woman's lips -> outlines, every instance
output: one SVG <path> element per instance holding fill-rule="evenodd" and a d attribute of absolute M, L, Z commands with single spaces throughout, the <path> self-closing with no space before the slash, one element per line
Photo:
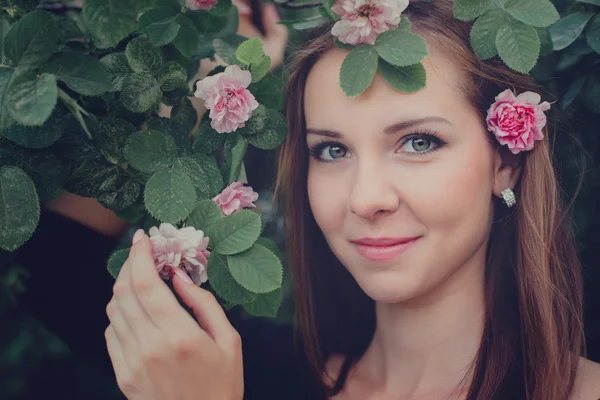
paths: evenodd
<path fill-rule="evenodd" d="M 414 237 L 416 238 L 402 239 L 395 239 L 391 238 L 379 239 L 364 239 L 353 241 L 353 243 L 359 253 L 368 260 L 373 261 L 384 261 L 393 259 L 411 247 L 420 237 Z"/>

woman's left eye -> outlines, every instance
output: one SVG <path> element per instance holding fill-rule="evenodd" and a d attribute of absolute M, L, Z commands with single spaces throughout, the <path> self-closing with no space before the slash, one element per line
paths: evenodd
<path fill-rule="evenodd" d="M 437 150 L 443 143 L 439 138 L 433 135 L 427 134 L 418 134 L 416 135 L 410 135 L 409 137 L 405 137 L 403 141 L 404 142 L 401 147 L 401 151 L 408 153 L 426 153 Z"/>

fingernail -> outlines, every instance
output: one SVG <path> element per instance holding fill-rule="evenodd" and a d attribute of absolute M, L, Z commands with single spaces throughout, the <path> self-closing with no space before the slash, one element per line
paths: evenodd
<path fill-rule="evenodd" d="M 188 276 L 189 275 L 179 268 L 177 269 L 176 269 L 175 273 L 184 283 L 189 284 L 194 284 L 193 280 Z"/>
<path fill-rule="evenodd" d="M 135 244 L 144 236 L 144 230 L 142 229 L 138 229 L 135 233 L 132 240 L 132 243 Z"/>

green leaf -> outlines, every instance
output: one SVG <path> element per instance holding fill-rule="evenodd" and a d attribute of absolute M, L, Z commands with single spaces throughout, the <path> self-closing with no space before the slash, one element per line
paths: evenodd
<path fill-rule="evenodd" d="M 600 53 L 600 13 L 598 13 L 590 22 L 586 30 L 586 38 L 587 42 L 591 48 L 598 53 Z"/>
<path fill-rule="evenodd" d="M 0 17 L 0 64 L 5 64 L 6 62 L 6 52 L 5 39 L 11 27 L 10 23 L 8 22 L 6 18 L 2 17 L 1 19 Z"/>
<path fill-rule="evenodd" d="M 137 130 L 132 124 L 125 120 L 111 117 L 108 117 L 101 120 L 95 132 L 95 137 L 102 153 L 107 160 L 114 164 L 121 164 L 125 162 L 125 159 L 123 153 L 123 149 L 128 138 Z"/>
<path fill-rule="evenodd" d="M 264 107 L 263 105 L 259 105 L 259 107 L 253 111 L 252 117 L 246 122 L 246 126 L 240 130 L 240 134 L 244 135 L 247 141 L 254 146 L 261 149 L 268 150 L 275 148 L 285 141 L 288 129 L 284 118 L 278 111 Z"/>
<path fill-rule="evenodd" d="M 257 64 L 253 63 L 251 66 L 251 70 L 252 82 L 255 83 L 259 81 L 265 77 L 270 70 L 271 62 L 271 58 L 268 56 L 264 56 Z"/>
<path fill-rule="evenodd" d="M 537 33 L 541 43 L 540 56 L 545 56 L 550 55 L 553 51 L 553 46 L 552 39 L 549 32 L 549 28 L 536 28 Z"/>
<path fill-rule="evenodd" d="M 6 146 L 5 144 L 4 149 L 0 149 L 0 165 L 11 165 L 20 168 L 28 174 L 33 180 L 41 203 L 45 203 L 53 200 L 59 196 L 63 191 L 63 187 L 70 171 L 70 166 L 47 149 L 39 150 L 31 150 L 16 146 Z"/>
<path fill-rule="evenodd" d="M 194 137 L 193 148 L 193 152 L 198 153 L 209 154 L 215 151 L 224 144 L 227 135 L 216 132 L 211 126 L 211 121 L 205 121 L 200 124 L 198 132 Z"/>
<path fill-rule="evenodd" d="M 213 40 L 212 44 L 215 52 L 219 57 L 229 65 L 234 65 L 239 64 L 236 54 L 237 48 L 246 38 L 236 35 L 230 35 L 230 36 L 221 38 L 217 38 Z"/>
<path fill-rule="evenodd" d="M 411 66 L 403 67 L 398 67 L 390 64 L 380 58 L 379 63 L 379 68 L 383 77 L 392 88 L 404 93 L 413 93 L 425 87 L 426 81 L 426 71 L 422 63 L 419 63 Z"/>
<path fill-rule="evenodd" d="M 167 7 L 158 7 L 149 10 L 141 16 L 138 25 L 138 29 L 146 32 L 151 43 L 156 46 L 163 46 L 172 42 L 177 36 L 182 26 L 177 23 L 176 18 L 179 14 L 177 11 Z"/>
<path fill-rule="evenodd" d="M 0 132 L 5 128 L 9 126 L 14 123 L 13 119 L 10 115 L 7 104 L 6 105 L 8 88 L 11 82 L 14 75 L 15 70 L 13 68 L 3 67 L 0 66 Z"/>
<path fill-rule="evenodd" d="M 136 5 L 136 0 L 85 0 L 83 7 L 83 16 L 87 27 L 92 34 L 103 42 L 109 47 L 113 47 L 135 30 L 138 8 Z"/>
<path fill-rule="evenodd" d="M 581 101 L 585 108 L 596 114 L 600 114 L 600 75 L 591 75 L 587 78 L 585 86 L 581 94 Z"/>
<path fill-rule="evenodd" d="M 49 118 L 44 125 L 31 127 L 15 124 L 9 127 L 2 132 L 2 136 L 6 137 L 11 141 L 27 148 L 37 149 L 47 147 L 49 146 L 58 140 L 62 134 L 64 127 L 61 121 L 55 118 Z"/>
<path fill-rule="evenodd" d="M 171 91 L 175 90 L 179 88 L 185 88 L 189 91 L 187 75 L 187 72 L 183 66 L 178 63 L 174 61 L 170 61 L 164 65 L 162 69 L 158 73 L 157 79 L 163 91 Z"/>
<path fill-rule="evenodd" d="M 251 315 L 258 317 L 266 317 L 275 318 L 282 303 L 282 289 L 277 289 L 271 292 L 257 295 L 256 299 L 250 303 L 242 304 L 243 308 Z"/>
<path fill-rule="evenodd" d="M 212 250 L 220 254 L 230 255 L 242 252 L 250 248 L 256 241 L 260 235 L 261 223 L 261 218 L 258 213 L 248 210 L 241 210 L 217 220 L 215 223 L 206 227 L 205 233 L 210 239 L 210 246 Z"/>
<path fill-rule="evenodd" d="M 99 203 L 109 210 L 117 211 L 125 209 L 132 206 L 139 200 L 141 191 L 141 185 L 123 172 L 120 173 L 119 178 L 116 182 L 114 187 L 100 194 L 97 199 Z"/>
<path fill-rule="evenodd" d="M 242 286 L 253 293 L 269 293 L 281 287 L 283 276 L 283 270 L 280 262 L 276 255 L 261 245 L 254 244 L 251 248 L 241 253 L 233 255 L 227 257 L 230 272 L 235 280 Z"/>
<path fill-rule="evenodd" d="M 196 189 L 198 199 L 210 199 L 217 195 L 223 187 L 223 182 L 221 174 L 216 161 L 214 157 L 202 154 L 196 153 L 190 156 L 185 156 L 178 159 L 174 167 L 178 168 L 182 168 L 185 173 L 190 177 Z"/>
<path fill-rule="evenodd" d="M 10 251 L 14 251 L 24 243 L 31 238 L 37 226 L 40 215 L 40 207 L 38 197 L 33 180 L 23 171 L 16 167 L 2 167 L 0 170 L 0 203 L 0 248 Z"/>
<path fill-rule="evenodd" d="M 117 53 L 113 53 L 103 57 L 100 61 L 108 70 L 111 76 L 112 86 L 112 91 L 121 91 L 125 78 L 133 72 L 129 66 L 127 59 L 127 57 L 124 52 L 119 52 Z"/>
<path fill-rule="evenodd" d="M 552 26 L 550 28 L 550 32 L 554 46 L 554 50 L 557 51 L 564 49 L 573 43 L 582 33 L 589 21 L 594 15 L 594 13 L 586 12 L 576 12 L 562 18 Z"/>
<path fill-rule="evenodd" d="M 503 8 L 506 11 L 516 19 L 529 25 L 537 27 L 548 27 L 559 20 L 560 16 L 553 4 L 548 0 L 529 0 L 525 1 L 521 0 L 507 0 Z"/>
<path fill-rule="evenodd" d="M 191 153 L 191 140 L 188 132 L 185 126 L 174 120 L 169 118 L 157 117 L 152 117 L 147 122 L 148 129 L 155 130 L 165 133 L 172 137 L 176 144 L 180 155 Z"/>
<path fill-rule="evenodd" d="M 282 263 L 283 265 L 285 259 L 284 255 L 279 247 L 273 240 L 263 237 L 259 237 L 256 243 L 266 248 L 275 254 Z"/>
<path fill-rule="evenodd" d="M 184 97 L 179 103 L 174 106 L 171 112 L 171 117 L 174 121 L 179 123 L 186 128 L 190 132 L 194 129 L 198 121 L 198 113 L 191 101 L 188 97 Z"/>
<path fill-rule="evenodd" d="M 583 89 L 587 78 L 587 76 L 583 75 L 585 76 L 580 76 L 573 81 L 570 85 L 568 91 L 564 95 L 561 101 L 561 106 L 565 109 L 569 107 L 575 100 L 579 96 Z"/>
<path fill-rule="evenodd" d="M 192 57 L 197 56 L 197 52 L 201 45 L 202 38 L 199 33 L 194 24 L 188 17 L 180 14 L 176 16 L 175 21 L 181 26 L 178 34 L 172 43 L 185 57 Z"/>
<path fill-rule="evenodd" d="M 27 14 L 17 23 L 8 32 L 4 41 L 5 53 L 7 58 L 11 60 L 13 65 L 25 68 L 38 66 L 48 60 L 57 49 L 58 43 L 57 29 L 51 14 L 41 11 L 34 11 Z"/>
<path fill-rule="evenodd" d="M 335 21 L 339 20 L 340 17 L 331 9 L 335 3 L 335 0 L 324 0 L 323 3 L 323 7 L 329 17 Z"/>
<path fill-rule="evenodd" d="M 593 5 L 600 6 L 600 0 L 577 0 L 578 2 L 591 4 Z"/>
<path fill-rule="evenodd" d="M 257 295 L 247 290 L 235 281 L 229 270 L 227 259 L 227 257 L 214 252 L 209 256 L 207 269 L 208 277 L 211 286 L 216 292 L 218 296 L 230 303 L 235 304 L 243 304 L 251 302 L 255 300 Z"/>
<path fill-rule="evenodd" d="M 240 134 L 234 134 L 228 136 L 225 143 L 225 155 L 226 163 L 224 166 L 224 177 L 228 184 L 238 180 L 244 159 L 245 154 L 247 149 L 248 143 Z"/>
<path fill-rule="evenodd" d="M 152 130 L 144 130 L 131 135 L 124 149 L 124 155 L 129 164 L 136 169 L 143 172 L 150 173 L 172 166 L 177 156 L 177 148 L 173 139 L 165 133 Z"/>
<path fill-rule="evenodd" d="M 44 69 L 45 72 L 53 74 L 60 80 L 66 83 L 69 88 L 85 96 L 98 96 L 112 89 L 111 74 L 104 64 L 92 57 L 87 55 L 70 52 L 62 52 L 53 57 Z"/>
<path fill-rule="evenodd" d="M 192 226 L 196 228 L 204 231 L 207 227 L 213 224 L 222 217 L 222 214 L 219 206 L 212 200 L 200 200 L 196 205 L 195 209 L 191 214 L 186 221 L 186 226 Z"/>
<path fill-rule="evenodd" d="M 283 87 L 284 83 L 281 77 L 271 75 L 273 76 L 268 76 L 258 82 L 252 84 L 247 88 L 255 97 L 259 104 L 271 109 L 280 110 L 283 108 Z"/>
<path fill-rule="evenodd" d="M 152 45 L 148 39 L 142 37 L 138 37 L 130 41 L 127 46 L 125 52 L 130 66 L 133 71 L 142 74 L 146 73 L 156 75 L 163 66 L 163 59 L 160 50 Z"/>
<path fill-rule="evenodd" d="M 478 17 L 484 13 L 491 8 L 493 3 L 492 0 L 455 0 L 453 7 L 453 14 L 455 18 L 464 21 L 470 21 Z"/>
<path fill-rule="evenodd" d="M 121 269 L 127 260 L 130 252 L 130 248 L 125 248 L 127 249 L 122 249 L 118 250 L 111 255 L 108 261 L 107 269 L 112 276 L 117 279 Z"/>
<path fill-rule="evenodd" d="M 533 26 L 527 25 L 522 22 L 515 20 L 511 20 L 508 24 L 501 27 L 496 38 L 496 45 L 501 59 L 511 68 L 519 72 L 526 73 L 530 71 L 536 64 L 540 52 L 541 44 L 537 32 Z"/>
<path fill-rule="evenodd" d="M 347 97 L 355 97 L 363 93 L 371 84 L 377 70 L 377 63 L 378 57 L 374 47 L 366 44 L 361 44 L 350 51 L 346 56 L 341 67 L 340 74 L 340 84 Z"/>
<path fill-rule="evenodd" d="M 52 112 L 57 101 L 58 91 L 56 80 L 54 75 L 44 73 L 38 76 L 35 71 L 29 70 L 23 71 L 17 70 L 12 78 L 5 94 L 5 105 L 14 120 L 26 126 L 38 126 L 43 124 L 48 118 Z"/>
<path fill-rule="evenodd" d="M 146 207 L 152 216 L 162 222 L 166 222 L 174 224 L 187 218 L 194 209 L 197 199 L 196 193 L 192 181 L 188 175 L 179 168 L 165 168 L 156 172 L 147 182 L 144 194 L 144 199 Z"/>
<path fill-rule="evenodd" d="M 238 47 L 236 51 L 236 58 L 242 63 L 248 65 L 260 63 L 264 56 L 264 49 L 262 41 L 258 37 L 254 37 L 241 43 Z"/>
<path fill-rule="evenodd" d="M 157 108 L 162 98 L 162 91 L 159 84 L 154 77 L 148 75 L 138 74 L 130 74 L 124 79 L 121 95 L 121 99 L 125 108 L 132 112 L 141 113 L 147 112 Z"/>
<path fill-rule="evenodd" d="M 494 9 L 486 12 L 477 19 L 473 25 L 470 35 L 470 42 L 473 49 L 480 59 L 485 60 L 493 57 L 497 55 L 496 39 L 499 29 L 510 22 L 511 19 L 507 13 L 500 9 Z"/>
<path fill-rule="evenodd" d="M 406 66 L 413 65 L 419 62 L 428 55 L 427 47 L 423 38 L 403 30 L 392 30 L 383 33 L 376 38 L 375 48 L 381 58 L 393 65 L 400 66 Z"/>

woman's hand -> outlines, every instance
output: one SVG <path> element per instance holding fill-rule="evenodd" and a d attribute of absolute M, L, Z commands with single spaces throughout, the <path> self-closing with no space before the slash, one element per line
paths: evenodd
<path fill-rule="evenodd" d="M 120 389 L 129 400 L 241 400 L 243 396 L 243 374 L 241 340 L 239 335 L 229 322 L 221 307 L 210 292 L 186 281 L 179 276 L 173 276 L 173 287 L 185 304 L 193 310 L 197 322 L 182 308 L 169 288 L 158 275 L 151 253 L 151 241 L 141 230 L 134 237 L 134 244 L 114 286 L 114 294 L 106 310 L 111 323 L 105 333 L 108 350 Z"/>

